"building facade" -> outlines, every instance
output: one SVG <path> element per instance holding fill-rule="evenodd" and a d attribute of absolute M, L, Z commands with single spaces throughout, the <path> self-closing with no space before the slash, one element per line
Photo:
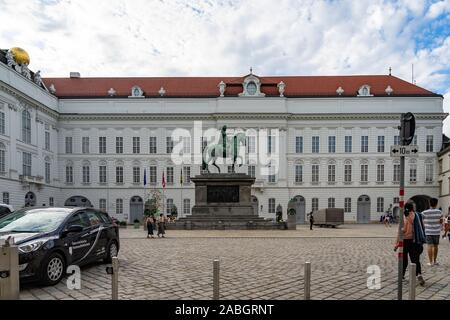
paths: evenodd
<path fill-rule="evenodd" d="M 208 128 L 220 129 L 224 124 L 230 129 L 241 128 L 248 136 L 243 151 L 246 161 L 236 170 L 256 177 L 252 192 L 255 210 L 263 217 L 275 218 L 276 206 L 281 205 L 285 216 L 289 201 L 296 201 L 299 222 L 304 222 L 306 214 L 313 210 L 330 207 L 344 208 L 346 221 L 363 223 L 378 220 L 391 204 L 396 207 L 400 175 L 398 158 L 390 158 L 390 146 L 398 143 L 400 113 L 413 112 L 416 117 L 416 136 L 413 142 L 419 146 L 419 157 L 405 160 L 406 198 L 439 195 L 438 154 L 442 144 L 443 97 L 392 76 L 280 77 L 261 77 L 251 74 L 242 77 L 168 78 L 84 78 L 75 73 L 68 78 L 48 78 L 43 80 L 22 74 L 7 64 L 4 57 L 0 67 L 0 200 L 11 204 L 16 208 L 28 205 L 92 205 L 103 209 L 119 219 L 131 222 L 143 212 L 143 203 L 149 198 L 151 190 L 164 190 L 164 210 L 169 214 L 173 205 L 177 207 L 179 216 L 187 215 L 195 203 L 194 187 L 189 178 L 201 173 L 201 162 L 195 162 L 193 153 L 212 141 L 203 138 Z M 173 155 L 175 148 L 189 160 L 179 165 Z M 272 163 L 260 154 L 276 154 L 276 170 L 271 171 Z M 176 141 L 175 135 L 180 129 L 189 135 Z M 227 166 L 221 165 L 222 172 L 229 170 Z"/>

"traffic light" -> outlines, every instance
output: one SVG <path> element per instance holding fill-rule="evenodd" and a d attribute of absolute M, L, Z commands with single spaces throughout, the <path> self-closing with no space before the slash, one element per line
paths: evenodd
<path fill-rule="evenodd" d="M 415 129 L 415 119 L 414 115 L 410 112 L 401 115 L 401 121 L 400 134 L 401 144 L 404 145 L 410 145 L 414 137 Z"/>

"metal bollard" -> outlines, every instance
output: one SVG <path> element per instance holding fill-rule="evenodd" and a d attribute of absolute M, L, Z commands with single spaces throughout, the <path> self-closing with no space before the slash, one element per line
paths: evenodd
<path fill-rule="evenodd" d="M 304 300 L 310 300 L 311 281 L 311 263 L 309 262 L 305 262 L 304 271 Z"/>
<path fill-rule="evenodd" d="M 14 244 L 14 239 L 8 238 L 6 242 L 0 245 L 0 300 L 18 300 L 20 295 L 19 276 L 19 267 L 18 248 Z"/>
<path fill-rule="evenodd" d="M 411 263 L 409 267 L 409 300 L 415 300 L 416 292 L 416 264 L 412 263 Z"/>
<path fill-rule="evenodd" d="M 118 300 L 118 288 L 119 270 L 119 261 L 117 257 L 112 257 L 112 300 Z"/>
<path fill-rule="evenodd" d="M 219 289 L 219 280 L 220 264 L 219 259 L 214 259 L 213 264 L 213 300 L 219 300 L 220 296 Z"/>

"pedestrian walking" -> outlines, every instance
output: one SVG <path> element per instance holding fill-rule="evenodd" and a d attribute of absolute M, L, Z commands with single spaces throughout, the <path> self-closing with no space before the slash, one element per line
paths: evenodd
<path fill-rule="evenodd" d="M 311 230 L 313 230 L 314 219 L 313 215 L 313 211 L 312 211 L 307 215 L 309 215 L 310 229 Z"/>
<path fill-rule="evenodd" d="M 425 282 L 422 276 L 420 258 L 423 251 L 423 245 L 425 242 L 425 236 L 422 222 L 419 214 L 414 211 L 414 207 L 412 203 L 406 203 L 404 209 L 404 225 L 402 230 L 404 239 L 403 244 L 403 278 L 404 278 L 408 263 L 408 255 L 412 263 L 416 263 L 416 274 L 419 285 L 424 286 Z M 399 245 L 399 240 L 397 237 L 397 243 L 394 250 L 397 250 Z"/>
<path fill-rule="evenodd" d="M 391 218 L 389 214 L 386 214 L 384 217 L 384 223 L 386 227 L 390 227 L 391 226 L 390 224 L 390 220 Z"/>
<path fill-rule="evenodd" d="M 154 218 L 151 214 L 150 216 L 148 216 L 146 220 L 147 230 L 147 238 L 154 238 L 154 222 L 155 224 Z"/>
<path fill-rule="evenodd" d="M 160 217 L 158 219 L 158 237 L 160 237 L 160 234 L 162 238 L 165 238 L 165 225 L 166 219 L 163 214 L 160 214 Z"/>
<path fill-rule="evenodd" d="M 425 228 L 425 232 L 427 245 L 429 262 L 426 264 L 430 266 L 438 265 L 437 259 L 439 242 L 442 227 L 443 223 L 443 216 L 442 211 L 436 208 L 438 203 L 438 199 L 434 198 L 430 198 L 430 206 L 431 208 L 422 212 L 423 222 Z"/>

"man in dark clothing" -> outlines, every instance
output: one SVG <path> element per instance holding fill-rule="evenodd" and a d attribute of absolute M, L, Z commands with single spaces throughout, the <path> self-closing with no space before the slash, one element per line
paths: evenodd
<path fill-rule="evenodd" d="M 313 215 L 313 211 L 312 211 L 308 214 L 309 216 L 310 226 L 310 230 L 313 230 L 314 219 Z"/>

